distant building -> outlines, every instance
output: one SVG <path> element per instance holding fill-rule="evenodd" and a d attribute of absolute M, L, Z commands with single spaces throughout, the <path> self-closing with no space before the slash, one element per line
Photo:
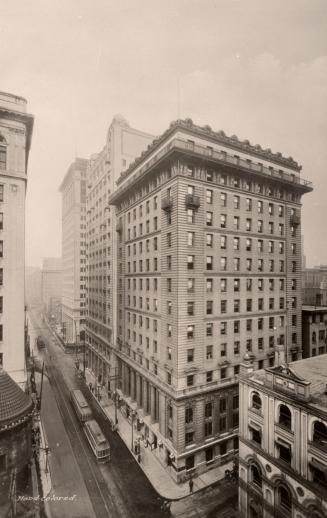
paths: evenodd
<path fill-rule="evenodd" d="M 25 277 L 25 203 L 27 176 L 27 168 L 32 136 L 34 117 L 26 112 L 27 102 L 24 98 L 11 94 L 0 92 L 0 311 L 1 315 L 0 326 L 0 364 L 18 384 L 24 385 L 26 381 L 24 335 Z"/>
<path fill-rule="evenodd" d="M 25 276 L 26 277 L 25 284 L 25 289 L 26 303 L 30 306 L 37 306 L 42 304 L 42 280 L 41 269 L 37 267 L 26 267 Z"/>
<path fill-rule="evenodd" d="M 43 260 L 42 273 L 42 297 L 43 309 L 49 320 L 55 322 L 56 315 L 60 316 L 61 312 L 62 280 L 62 262 L 60 258 L 46 258 Z"/>
<path fill-rule="evenodd" d="M 86 270 L 86 172 L 88 160 L 80 158 L 76 158 L 69 168 L 60 186 L 60 191 L 62 194 L 62 324 L 65 331 L 65 341 L 71 344 L 78 343 L 80 339 L 81 326 L 85 325 L 86 301 L 85 282 Z"/>
<path fill-rule="evenodd" d="M 327 353 L 327 306 L 314 306 L 302 305 L 302 337 L 303 357 L 306 358 Z"/>
<path fill-rule="evenodd" d="M 240 425 L 239 436 L 240 440 L 239 459 L 239 508 L 242 518 L 326 518 L 327 512 L 327 354 L 319 357 L 305 359 L 293 362 L 288 366 L 278 366 L 255 372 L 249 358 L 245 358 L 240 371 Z"/>
<path fill-rule="evenodd" d="M 89 163 L 87 174 L 87 211 L 86 215 L 88 236 L 87 241 L 87 264 L 88 268 L 87 295 L 88 312 L 86 326 L 88 363 L 90 368 L 96 376 L 97 380 L 111 390 L 115 388 L 117 384 L 116 369 L 116 358 L 112 353 L 117 335 L 117 302 L 116 298 L 117 286 L 117 272 L 115 267 L 117 246 L 116 217 L 114 208 L 109 206 L 109 196 L 116 190 L 116 183 L 122 172 L 126 170 L 133 160 L 144 151 L 153 140 L 153 136 L 131 127 L 127 121 L 120 115 L 116 115 L 113 119 L 108 130 L 104 147 L 99 153 L 92 156 Z"/>
<path fill-rule="evenodd" d="M 317 267 L 304 269 L 302 275 L 302 294 L 303 304 L 308 305 L 327 306 L 327 266 L 322 265 Z"/>
<path fill-rule="evenodd" d="M 236 136 L 227 137 L 224 132 L 214 132 L 209 126 L 199 127 L 188 119 L 175 121 L 120 177 L 109 201 L 116 206 L 118 244 L 113 266 L 117 272 L 117 341 L 112 340 L 111 357 L 117 358 L 121 402 L 128 415 L 135 410 L 145 436 L 163 465 L 172 465 L 171 474 L 178 482 L 229 461 L 238 449 L 238 378 L 241 359 L 247 350 L 257 369 L 274 365 L 275 348 L 288 343 L 289 359 L 301 359 L 301 196 L 312 189 L 311 184 L 300 177 L 300 167 L 294 160 L 239 140 Z M 106 380 L 99 363 L 93 367 Z"/>

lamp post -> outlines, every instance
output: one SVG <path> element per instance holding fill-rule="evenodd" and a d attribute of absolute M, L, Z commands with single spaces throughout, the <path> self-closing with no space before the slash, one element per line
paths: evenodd
<path fill-rule="evenodd" d="M 133 451 L 133 444 L 134 440 L 133 429 L 134 419 L 136 415 L 136 412 L 132 410 L 131 415 L 131 421 L 132 431 L 131 448 L 132 453 Z"/>

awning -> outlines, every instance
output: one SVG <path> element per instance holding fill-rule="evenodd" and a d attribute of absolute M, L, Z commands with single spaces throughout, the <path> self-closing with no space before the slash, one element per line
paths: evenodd
<path fill-rule="evenodd" d="M 313 457 L 309 463 L 309 464 L 316 469 L 317 469 L 324 473 L 325 476 L 327 476 L 327 465 L 324 464 L 318 460 L 314 458 Z"/>
<path fill-rule="evenodd" d="M 279 437 L 276 438 L 276 443 L 284 447 L 286 447 L 290 449 L 291 449 L 291 444 Z"/>

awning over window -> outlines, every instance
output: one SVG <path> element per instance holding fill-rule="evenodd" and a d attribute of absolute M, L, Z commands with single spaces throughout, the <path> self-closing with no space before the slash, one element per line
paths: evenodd
<path fill-rule="evenodd" d="M 276 441 L 277 444 L 287 448 L 291 449 L 291 444 L 279 437 L 278 438 L 277 436 Z"/>

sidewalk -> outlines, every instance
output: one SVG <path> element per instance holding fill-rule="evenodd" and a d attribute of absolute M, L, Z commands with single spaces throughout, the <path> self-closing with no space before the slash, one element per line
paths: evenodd
<path fill-rule="evenodd" d="M 155 450 L 151 451 L 149 447 L 145 447 L 143 441 L 140 441 L 141 453 L 141 459 L 140 466 L 155 489 L 162 498 L 173 500 L 179 500 L 190 495 L 189 481 L 177 484 L 169 474 L 170 467 L 163 466 L 157 457 Z M 226 469 L 232 469 L 232 462 L 225 464 L 193 478 L 193 493 L 201 491 L 223 479 Z M 99 387 L 97 391 L 101 394 L 100 402 L 93 390 L 91 393 L 112 425 L 115 423 L 115 406 L 113 401 L 108 396 L 106 392 L 103 388 Z M 118 433 L 129 449 L 131 450 L 132 444 L 132 430 L 130 422 L 124 417 L 118 408 L 117 412 L 118 424 Z M 85 370 L 86 378 L 85 382 L 88 389 L 91 383 L 93 388 L 96 384 L 94 375 L 87 369 Z M 137 440 L 140 435 L 134 423 L 133 440 Z M 137 462 L 137 455 L 131 452 Z"/>

